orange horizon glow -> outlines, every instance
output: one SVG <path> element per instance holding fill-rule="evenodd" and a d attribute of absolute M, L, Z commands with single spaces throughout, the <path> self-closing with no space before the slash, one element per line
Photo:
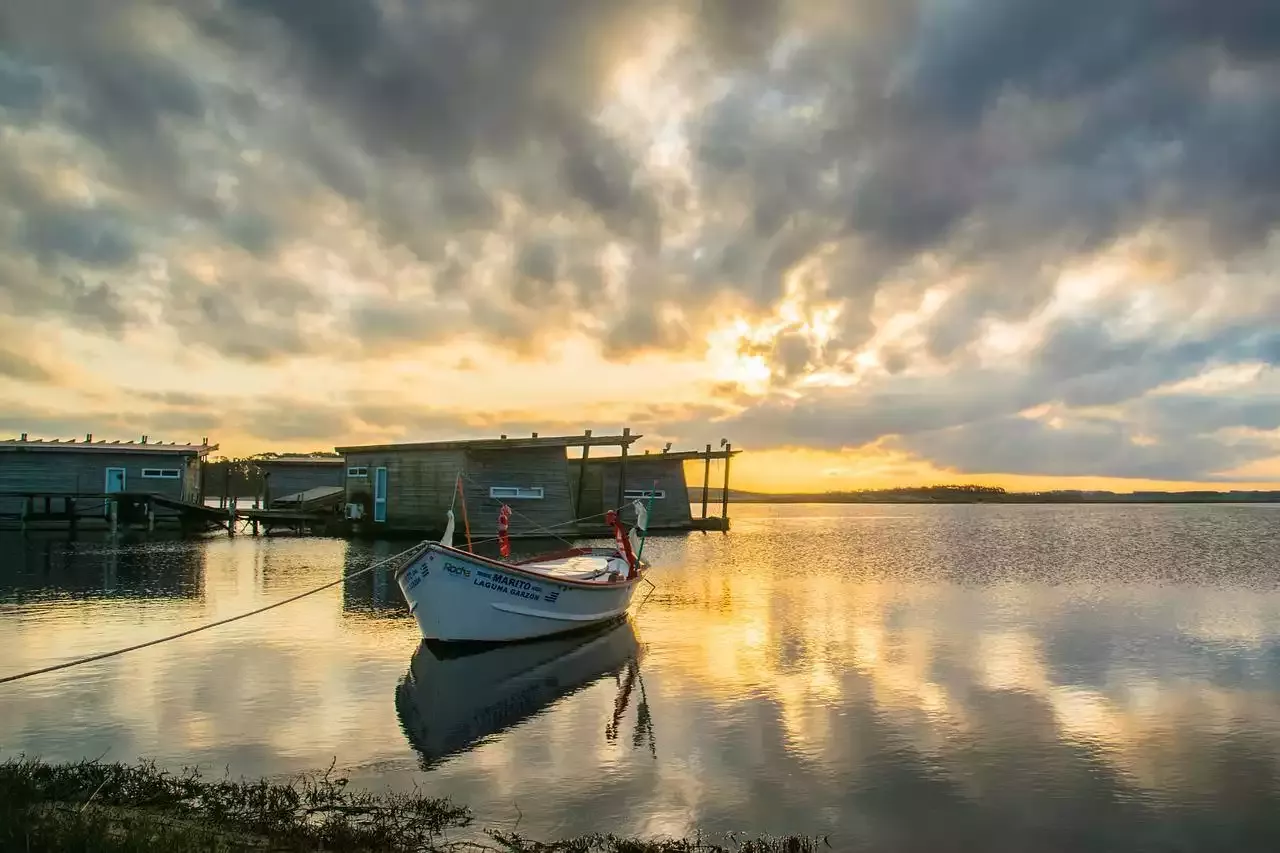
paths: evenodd
<path fill-rule="evenodd" d="M 963 484 L 1005 488 L 1009 492 L 1031 492 L 1065 490 L 1129 492 L 1140 491 L 1261 491 L 1280 490 L 1280 460 L 1272 460 L 1268 468 L 1260 465 L 1232 473 L 1241 479 L 1200 481 L 1137 479 L 1093 476 L 1061 477 L 997 473 L 965 473 L 943 468 L 904 455 L 878 451 L 829 452 L 793 449 L 742 453 L 731 464 L 731 489 L 769 494 L 816 493 Z M 691 486 L 701 487 L 703 469 L 699 463 L 696 472 L 690 468 L 686 473 Z M 722 463 L 713 463 L 711 487 L 723 485 Z"/>
<path fill-rule="evenodd" d="M 1091 476 L 1061 477 L 992 473 L 966 473 L 945 469 L 903 454 L 874 449 L 829 452 L 798 448 L 754 451 L 735 445 L 733 449 L 743 451 L 730 464 L 730 490 L 770 495 L 835 493 L 947 485 L 972 485 L 1002 488 L 1010 492 L 1028 493 L 1060 490 L 1107 491 L 1123 494 L 1140 491 L 1280 491 L 1280 460 L 1271 460 L 1269 465 L 1256 465 L 1231 473 L 1240 478 L 1208 481 L 1139 479 Z M 215 457 L 242 458 L 266 452 L 287 453 L 333 452 L 333 446 L 299 446 L 286 450 L 235 443 L 220 445 Z M 703 486 L 705 469 L 703 461 L 685 462 L 686 484 L 695 491 Z M 708 488 L 718 490 L 724 485 L 724 461 L 711 462 Z M 643 456 L 648 441 L 642 441 L 632 450 L 632 457 Z M 674 445 L 673 451 L 702 449 Z M 662 448 L 647 447 L 655 456 Z"/>

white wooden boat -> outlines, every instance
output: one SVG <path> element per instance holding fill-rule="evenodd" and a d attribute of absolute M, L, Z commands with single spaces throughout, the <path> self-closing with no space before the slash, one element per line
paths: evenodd
<path fill-rule="evenodd" d="M 495 646 L 473 646 L 424 642 L 414 651 L 409 670 L 396 689 L 396 711 L 406 736 L 428 766 L 537 715 L 566 696 L 601 679 L 621 672 L 630 661 L 638 660 L 641 650 L 630 621 L 623 619 L 600 628 L 524 643 Z"/>
<path fill-rule="evenodd" d="M 425 640 L 451 642 L 507 642 L 538 638 L 581 629 L 612 620 L 625 614 L 649 566 L 639 558 L 635 531 L 625 534 L 615 512 L 609 514 L 617 539 L 616 546 L 576 548 L 515 562 L 491 558 L 452 547 L 453 519 L 452 512 L 442 541 L 424 543 L 404 558 L 394 576 Z M 637 501 L 637 529 L 644 530 L 647 513 Z"/>

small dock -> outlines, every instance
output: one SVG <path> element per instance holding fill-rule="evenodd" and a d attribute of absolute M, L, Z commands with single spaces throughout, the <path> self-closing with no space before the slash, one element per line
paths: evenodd
<path fill-rule="evenodd" d="M 289 509 L 267 508 L 249 508 L 236 510 L 236 518 L 249 523 L 255 536 L 261 531 L 269 534 L 281 530 L 302 534 L 312 534 L 334 532 L 343 526 L 343 520 L 334 513 Z"/>
<path fill-rule="evenodd" d="M 684 529 L 708 532 L 726 532 L 730 529 L 729 510 L 730 478 L 730 463 L 733 457 L 739 455 L 741 451 L 735 451 L 728 441 L 722 440 L 721 449 L 713 450 L 712 445 L 707 444 L 705 450 L 658 454 L 659 458 L 676 460 L 681 462 L 694 461 L 703 461 L 703 482 L 701 490 L 701 510 L 700 517 L 692 518 L 691 526 Z M 719 517 L 709 515 L 710 501 L 709 502 L 711 467 L 712 461 L 724 461 Z"/>
<path fill-rule="evenodd" d="M 579 493 L 597 497 L 591 505 L 579 498 L 581 514 L 576 532 L 586 536 L 611 535 L 602 520 L 588 515 L 599 512 L 604 502 L 600 498 L 605 495 L 612 505 L 620 507 L 625 519 L 632 521 L 631 501 L 638 500 L 649 508 L 649 532 L 656 535 L 694 531 L 721 532 L 729 530 L 730 461 L 740 453 L 725 439 L 717 451 L 709 444 L 702 450 L 672 452 L 669 447 L 659 452 L 596 458 L 583 457 L 571 461 L 576 470 Z M 685 476 L 685 464 L 702 462 L 702 475 L 700 513 L 694 511 L 696 503 Z M 723 485 L 719 490 L 719 515 L 713 515 L 710 494 L 713 462 L 723 462 Z"/>
<path fill-rule="evenodd" d="M 179 528 L 183 530 L 214 529 L 230 529 L 235 518 L 225 510 L 145 492 L 80 493 L 3 492 L 0 497 L 19 500 L 21 509 L 16 517 L 0 517 L 0 529 L 35 530 L 154 530 L 158 528 Z"/>
<path fill-rule="evenodd" d="M 250 524 L 254 534 L 264 531 L 267 535 L 280 529 L 301 534 L 332 533 L 345 526 L 340 511 L 344 502 L 345 490 L 343 486 L 319 486 L 279 497 L 262 506 L 265 501 L 258 501 L 254 507 L 235 510 L 236 517 Z"/>

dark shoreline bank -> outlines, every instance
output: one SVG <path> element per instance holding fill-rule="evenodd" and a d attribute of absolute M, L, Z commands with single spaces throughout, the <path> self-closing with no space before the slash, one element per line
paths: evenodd
<path fill-rule="evenodd" d="M 180 850 L 361 851 L 504 851 L 514 853 L 806 853 L 831 847 L 825 837 L 730 838 L 720 843 L 698 837 L 683 839 L 636 839 L 599 835 L 549 842 L 533 841 L 511 830 L 474 829 L 471 811 L 446 799 L 414 794 L 373 793 L 348 789 L 346 779 L 330 771 L 299 776 L 286 783 L 225 778 L 207 779 L 192 769 L 173 775 L 148 762 L 131 765 L 93 761 L 59 764 L 20 758 L 0 762 L 0 850 L 46 851 L 65 850 L 124 851 Z M 468 837 L 450 839 L 450 830 Z"/>

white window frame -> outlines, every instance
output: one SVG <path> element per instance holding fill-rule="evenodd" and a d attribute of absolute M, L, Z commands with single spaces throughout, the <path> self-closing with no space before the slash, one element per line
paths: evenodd
<path fill-rule="evenodd" d="M 176 480 L 182 477 L 181 469 L 173 468 L 144 468 L 140 470 L 142 479 L 161 479 Z"/>
<path fill-rule="evenodd" d="M 661 500 L 666 498 L 666 494 L 665 490 L 643 489 L 626 489 L 624 492 L 624 500 L 647 500 L 651 495 L 656 499 Z"/>
<path fill-rule="evenodd" d="M 499 500 L 542 500 L 545 496 L 544 488 L 540 486 L 491 486 L 489 492 L 489 498 Z"/>
<path fill-rule="evenodd" d="M 368 479 L 368 466 L 352 466 L 347 468 L 347 477 L 351 479 Z"/>

